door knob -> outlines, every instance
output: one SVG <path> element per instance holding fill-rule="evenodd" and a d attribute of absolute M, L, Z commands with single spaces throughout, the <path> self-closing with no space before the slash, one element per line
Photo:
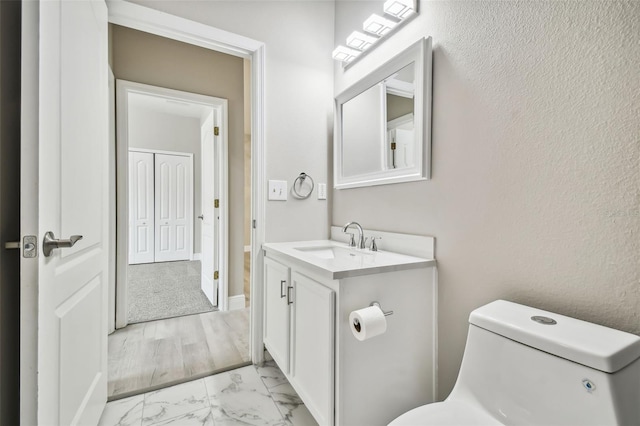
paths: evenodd
<path fill-rule="evenodd" d="M 43 244 L 43 253 L 45 257 L 49 257 L 54 249 L 61 248 L 66 248 L 74 246 L 76 242 L 82 239 L 84 237 L 81 235 L 73 235 L 68 239 L 56 239 L 54 233 L 50 231 L 45 234 Z"/>
<path fill-rule="evenodd" d="M 200 219 L 203 220 L 204 218 L 204 216 L 202 215 L 198 215 L 200 216 L 196 216 Z"/>

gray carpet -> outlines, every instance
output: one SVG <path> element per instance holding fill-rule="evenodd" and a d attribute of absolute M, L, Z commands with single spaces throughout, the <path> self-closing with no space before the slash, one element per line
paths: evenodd
<path fill-rule="evenodd" d="M 208 300 L 200 288 L 201 279 L 200 275 L 201 267 L 200 261 L 179 261 L 147 264 L 129 265 L 128 296 L 128 323 L 134 323 L 180 316 L 213 311 L 214 307 Z"/>

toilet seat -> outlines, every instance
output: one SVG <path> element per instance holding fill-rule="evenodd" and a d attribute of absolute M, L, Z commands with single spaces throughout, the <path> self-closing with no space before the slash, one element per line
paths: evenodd
<path fill-rule="evenodd" d="M 391 422 L 388 426 L 495 426 L 505 426 L 487 412 L 478 407 L 462 401 L 444 401 L 446 402 L 435 403 L 424 405 L 408 411 Z"/>

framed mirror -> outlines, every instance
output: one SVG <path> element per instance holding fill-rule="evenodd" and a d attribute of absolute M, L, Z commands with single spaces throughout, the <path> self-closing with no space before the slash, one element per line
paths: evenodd
<path fill-rule="evenodd" d="M 405 182 L 428 179 L 430 170 L 431 122 L 431 81 L 432 61 L 431 38 L 420 40 L 337 96 L 335 102 L 334 188 L 340 189 Z"/>

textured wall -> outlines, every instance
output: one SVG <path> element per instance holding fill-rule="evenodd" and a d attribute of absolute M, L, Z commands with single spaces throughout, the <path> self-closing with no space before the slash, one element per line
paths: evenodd
<path fill-rule="evenodd" d="M 559 2 L 421 1 L 420 16 L 345 72 L 335 65 L 335 94 L 424 35 L 434 37 L 433 100 L 433 169 L 431 181 L 368 188 L 333 191 L 332 223 L 339 225 L 355 219 L 367 228 L 435 236 L 439 273 L 439 366 L 440 398 L 445 398 L 454 384 L 463 353 L 470 310 L 500 297 L 640 334 L 640 31 L 640 2 Z"/>

